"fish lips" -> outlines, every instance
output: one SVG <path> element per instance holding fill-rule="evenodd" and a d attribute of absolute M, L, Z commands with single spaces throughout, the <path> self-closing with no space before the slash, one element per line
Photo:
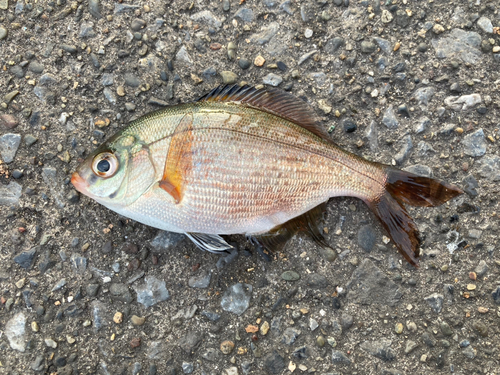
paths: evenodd
<path fill-rule="evenodd" d="M 87 194 L 88 190 L 89 184 L 85 179 L 81 177 L 79 173 L 77 171 L 72 174 L 71 181 L 72 185 L 74 186 L 76 190 L 84 194 Z"/>

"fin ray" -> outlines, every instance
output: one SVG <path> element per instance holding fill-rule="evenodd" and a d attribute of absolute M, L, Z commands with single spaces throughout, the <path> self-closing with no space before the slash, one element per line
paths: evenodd
<path fill-rule="evenodd" d="M 220 236 L 215 234 L 195 233 L 184 233 L 196 246 L 202 250 L 214 253 L 226 252 L 234 247 L 229 244 Z"/>
<path fill-rule="evenodd" d="M 288 93 L 275 88 L 267 88 L 257 89 L 251 86 L 227 85 L 223 85 L 214 89 L 207 94 L 198 99 L 199 102 L 236 102 L 241 105 L 245 105 L 284 118 L 313 133 L 323 139 L 332 142 L 329 137 L 328 134 L 321 124 L 321 120 L 312 107 L 304 101 Z"/>

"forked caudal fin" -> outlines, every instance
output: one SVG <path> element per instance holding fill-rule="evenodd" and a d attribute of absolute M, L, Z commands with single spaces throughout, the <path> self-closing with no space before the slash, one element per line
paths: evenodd
<path fill-rule="evenodd" d="M 418 230 L 413 220 L 407 212 L 403 204 L 404 203 L 414 206 L 425 207 L 438 206 L 463 193 L 461 189 L 445 182 L 430 178 L 418 176 L 411 173 L 395 169 L 390 167 L 386 167 L 387 179 L 386 177 L 385 193 L 367 203 L 379 219 L 400 252 L 410 264 L 418 268 L 418 261 L 420 241 Z"/>

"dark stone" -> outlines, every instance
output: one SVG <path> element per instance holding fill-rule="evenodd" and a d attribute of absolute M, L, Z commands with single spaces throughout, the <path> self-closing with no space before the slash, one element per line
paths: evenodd
<path fill-rule="evenodd" d="M 111 240 L 109 240 L 102 246 L 101 251 L 103 254 L 107 254 L 111 252 L 113 248 L 113 244 Z"/>
<path fill-rule="evenodd" d="M 11 67 L 10 70 L 11 73 L 18 78 L 23 78 L 24 76 L 24 71 L 22 67 L 18 65 L 15 65 Z"/>
<path fill-rule="evenodd" d="M 89 12 L 94 18 L 98 19 L 102 18 L 99 0 L 89 0 Z"/>
<path fill-rule="evenodd" d="M 350 302 L 358 303 L 363 305 L 372 304 L 379 304 L 383 305 L 394 306 L 398 304 L 402 295 L 397 285 L 391 280 L 369 259 L 365 259 L 354 272 L 347 286 L 348 291 L 347 296 Z"/>
<path fill-rule="evenodd" d="M 65 51 L 71 54 L 74 54 L 78 52 L 77 47 L 73 45 L 61 44 L 60 47 Z"/>
<path fill-rule="evenodd" d="M 130 303 L 133 299 L 131 294 L 127 285 L 122 283 L 112 283 L 110 286 L 109 290 L 113 299 L 123 302 Z"/>
<path fill-rule="evenodd" d="M 41 273 L 44 273 L 53 267 L 56 263 L 56 261 L 51 257 L 50 250 L 47 250 L 39 257 L 38 268 Z"/>
<path fill-rule="evenodd" d="M 322 289 L 326 288 L 328 284 L 328 279 L 324 276 L 319 274 L 313 273 L 314 274 L 309 274 L 307 278 L 307 284 L 310 288 L 317 289 Z"/>
<path fill-rule="evenodd" d="M 287 65 L 283 62 L 282 61 L 278 61 L 277 64 L 278 69 L 284 72 L 285 71 L 288 69 Z"/>
<path fill-rule="evenodd" d="M 251 63 L 248 59 L 242 58 L 238 61 L 238 63 L 239 67 L 244 70 L 249 69 L 251 65 Z"/>
<path fill-rule="evenodd" d="M 200 344 L 202 339 L 202 335 L 198 332 L 190 331 L 185 336 L 181 337 L 178 341 L 178 346 L 186 353 L 190 355 L 191 354 L 197 349 Z"/>
<path fill-rule="evenodd" d="M 65 366 L 67 361 L 66 362 L 66 357 L 62 356 L 59 356 L 55 358 L 54 362 L 57 367 L 63 367 Z"/>
<path fill-rule="evenodd" d="M 353 324 L 353 317 L 350 315 L 346 313 L 342 314 L 340 321 L 341 326 L 344 331 L 350 328 Z"/>
<path fill-rule="evenodd" d="M 331 39 L 325 44 L 324 50 L 325 52 L 331 54 L 335 53 L 338 49 L 344 45 L 345 43 L 344 39 L 340 37 L 335 37 Z"/>
<path fill-rule="evenodd" d="M 308 351 L 306 346 L 305 346 L 297 348 L 293 351 L 292 356 L 298 359 L 303 359 L 308 357 L 307 352 Z"/>
<path fill-rule="evenodd" d="M 403 72 L 404 71 L 406 67 L 406 63 L 404 62 L 398 62 L 393 68 L 393 69 L 395 73 L 399 72 Z"/>
<path fill-rule="evenodd" d="M 132 21 L 131 25 L 131 29 L 134 31 L 138 31 L 145 27 L 146 26 L 146 22 L 145 21 L 141 19 L 136 18 Z"/>
<path fill-rule="evenodd" d="M 429 347 L 435 347 L 436 343 L 436 339 L 435 341 L 429 332 L 424 332 L 421 337 L 423 342 Z"/>
<path fill-rule="evenodd" d="M 203 311 L 200 313 L 208 319 L 215 322 L 216 320 L 217 322 L 220 318 L 220 315 L 213 312 L 207 311 Z"/>
<path fill-rule="evenodd" d="M 474 197 L 478 195 L 477 189 L 479 185 L 477 181 L 472 174 L 470 174 L 463 179 L 463 187 L 464 191 L 472 197 Z"/>
<path fill-rule="evenodd" d="M 496 290 L 492 292 L 492 297 L 495 303 L 499 305 L 500 305 L 500 286 L 498 286 Z"/>
<path fill-rule="evenodd" d="M 390 346 L 392 341 L 384 339 L 377 341 L 366 341 L 360 344 L 360 348 L 368 353 L 373 356 L 383 360 L 384 361 L 391 361 L 395 359 L 396 355 L 394 350 Z"/>
<path fill-rule="evenodd" d="M 98 284 L 89 284 L 86 286 L 86 290 L 87 296 L 91 297 L 95 297 L 97 295 L 100 285 Z"/>
<path fill-rule="evenodd" d="M 332 353 L 332 361 L 334 364 L 334 365 L 338 363 L 350 364 L 351 362 L 351 360 L 343 353 L 337 350 L 333 350 Z"/>
<path fill-rule="evenodd" d="M 401 104 L 403 105 L 398 106 L 397 112 L 401 115 L 406 117 L 410 117 L 410 113 L 408 108 L 405 104 Z"/>
<path fill-rule="evenodd" d="M 19 179 L 23 177 L 24 175 L 24 174 L 21 170 L 15 169 L 12 173 L 12 177 L 15 179 Z"/>
<path fill-rule="evenodd" d="M 14 261 L 21 267 L 25 269 L 27 269 L 31 268 L 35 254 L 39 248 L 38 246 L 26 251 L 25 251 L 14 257 Z"/>
<path fill-rule="evenodd" d="M 334 310 L 337 310 L 341 308 L 341 306 L 340 301 L 338 297 L 332 297 L 332 306 Z"/>
<path fill-rule="evenodd" d="M 357 239 L 359 246 L 364 250 L 368 252 L 370 252 L 373 248 L 376 242 L 376 234 L 373 228 L 369 225 L 364 225 L 359 229 Z"/>
<path fill-rule="evenodd" d="M 202 39 L 196 38 L 194 42 L 194 45 L 198 52 L 202 53 L 203 54 L 207 52 L 207 50 L 203 41 Z"/>
<path fill-rule="evenodd" d="M 285 363 L 284 358 L 280 355 L 278 354 L 276 350 L 274 350 L 271 354 L 267 355 L 264 360 L 264 366 L 269 373 L 274 374 L 280 374 L 285 367 Z"/>
<path fill-rule="evenodd" d="M 125 73 L 124 76 L 125 84 L 130 87 L 139 87 L 140 83 L 140 79 L 138 77 L 131 73 Z"/>
<path fill-rule="evenodd" d="M 342 122 L 342 125 L 344 129 L 347 133 L 351 133 L 355 131 L 356 131 L 357 127 L 356 123 L 351 119 L 349 118 L 344 118 Z"/>

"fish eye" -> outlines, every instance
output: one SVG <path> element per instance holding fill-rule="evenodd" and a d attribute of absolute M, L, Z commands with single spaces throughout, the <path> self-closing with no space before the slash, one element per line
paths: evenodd
<path fill-rule="evenodd" d="M 115 174 L 118 169 L 118 165 L 119 165 L 117 157 L 113 154 L 109 152 L 103 152 L 94 157 L 92 164 L 92 169 L 95 175 L 103 178 L 107 178 L 111 177 Z"/>

